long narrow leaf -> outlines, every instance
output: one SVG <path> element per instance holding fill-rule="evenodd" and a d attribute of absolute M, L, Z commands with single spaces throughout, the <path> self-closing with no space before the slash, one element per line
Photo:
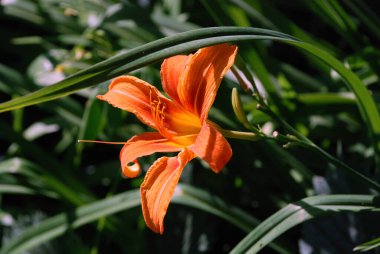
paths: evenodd
<path fill-rule="evenodd" d="M 357 99 L 357 104 L 364 120 L 367 124 L 369 126 L 370 132 L 374 142 L 374 148 L 376 152 L 376 156 L 377 166 L 380 167 L 380 115 L 378 109 L 374 100 L 370 93 L 366 87 L 363 83 L 354 73 L 349 70 L 340 62 L 335 58 L 324 51 L 310 44 L 297 41 L 289 41 L 289 40 L 285 42 L 296 46 L 305 50 L 318 58 L 339 73 L 351 91 L 353 91 Z"/>
<path fill-rule="evenodd" d="M 0 133 L 1 138 L 8 139 L 13 142 L 17 143 L 24 151 L 28 152 L 28 156 L 29 155 L 46 168 L 51 170 L 47 171 L 54 177 L 45 176 L 53 181 L 55 177 L 56 178 L 62 179 L 66 182 L 64 186 L 61 181 L 56 181 L 55 187 L 57 192 L 63 197 L 72 203 L 78 205 L 83 203 L 92 199 L 90 191 L 84 186 L 71 174 L 67 171 L 65 166 L 62 165 L 58 159 L 53 156 L 53 155 L 36 144 L 28 141 L 21 135 L 13 131 L 13 129 L 8 126 L 3 122 L 0 126 Z M 77 190 L 84 194 L 82 198 L 75 194 Z"/>
<path fill-rule="evenodd" d="M 228 27 L 217 27 L 213 28 L 204 28 L 178 34 L 173 36 L 160 39 L 133 49 L 97 64 L 89 68 L 79 72 L 68 78 L 51 86 L 46 87 L 28 95 L 0 104 L 0 112 L 6 111 L 35 104 L 65 96 L 83 88 L 91 86 L 119 75 L 139 68 L 164 58 L 177 54 L 194 50 L 203 47 L 224 42 L 255 39 L 292 39 L 290 36 L 274 31 L 262 29 L 250 28 Z"/>
<path fill-rule="evenodd" d="M 69 213 L 62 213 L 53 217 L 48 218 L 36 226 L 28 229 L 3 246 L 0 251 L 1 254 L 22 253 L 52 239 L 62 234 L 69 229 L 73 229 L 94 221 L 102 217 L 124 210 L 135 207 L 140 204 L 139 192 L 136 190 L 132 190 L 118 195 L 111 198 L 95 202 L 81 207 Z"/>
<path fill-rule="evenodd" d="M 0 194 L 12 194 L 31 195 L 44 195 L 48 197 L 54 198 L 58 198 L 58 196 L 53 192 L 46 191 L 42 190 L 38 190 L 27 187 L 21 185 L 11 184 L 0 184 Z"/>
<path fill-rule="evenodd" d="M 63 213 L 47 219 L 34 227 L 29 228 L 6 244 L 0 249 L 0 254 L 11 254 L 22 253 L 59 236 L 69 229 L 74 229 L 97 220 L 102 217 L 111 215 L 121 211 L 137 207 L 140 203 L 140 195 L 138 190 L 131 190 L 111 197 L 82 206 L 68 213 Z M 199 209 L 215 215 L 224 219 L 243 230 L 248 231 L 258 224 L 258 220 L 247 214 L 241 210 L 227 205 L 219 198 L 209 194 L 206 192 L 196 188 L 180 184 L 177 188 L 172 202 Z M 276 244 L 270 246 L 283 253 L 289 253 L 286 249 Z"/>
<path fill-rule="evenodd" d="M 358 251 L 363 252 L 371 250 L 375 248 L 380 247 L 380 237 L 375 239 L 374 239 L 370 241 L 363 243 L 359 245 L 354 248 L 354 251 Z"/>
<path fill-rule="evenodd" d="M 368 195 L 327 195 L 323 196 L 319 196 L 306 198 L 295 203 L 288 205 L 271 216 L 263 222 L 244 238 L 232 251 L 232 253 L 256 253 L 284 232 L 305 221 L 332 213 L 344 211 L 350 212 L 367 211 L 373 211 L 380 212 L 380 208 L 379 197 Z"/>

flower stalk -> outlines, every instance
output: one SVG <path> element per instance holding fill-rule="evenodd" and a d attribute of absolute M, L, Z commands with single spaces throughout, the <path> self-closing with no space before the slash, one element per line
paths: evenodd
<path fill-rule="evenodd" d="M 264 99 L 259 92 L 253 95 L 258 102 L 257 109 L 268 115 L 275 121 L 280 125 L 284 127 L 289 134 L 283 135 L 278 132 L 274 132 L 272 137 L 259 132 L 259 133 L 256 139 L 247 134 L 242 135 L 241 133 L 237 134 L 226 133 L 226 137 L 236 138 L 241 139 L 255 141 L 259 139 L 273 139 L 280 142 L 285 143 L 284 148 L 289 148 L 293 146 L 300 146 L 305 148 L 318 154 L 323 157 L 329 162 L 337 168 L 345 171 L 347 175 L 353 179 L 358 181 L 365 186 L 369 187 L 375 190 L 380 193 L 380 184 L 367 177 L 336 158 L 325 151 L 305 136 L 299 132 L 288 123 L 281 118 L 275 113 L 271 109 L 266 103 Z M 243 114 L 240 110 L 239 115 Z M 237 80 L 241 80 L 241 78 Z"/>

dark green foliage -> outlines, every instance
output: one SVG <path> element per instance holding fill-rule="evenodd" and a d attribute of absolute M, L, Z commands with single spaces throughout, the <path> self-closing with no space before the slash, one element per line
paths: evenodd
<path fill-rule="evenodd" d="M 159 1 L 67 0 L 2 0 L 0 4 L 0 189 L 0 253 L 180 253 L 221 253 L 246 251 L 268 253 L 320 253 L 344 253 L 351 250 L 379 252 L 380 221 L 379 216 L 380 155 L 379 77 L 380 73 L 380 51 L 379 4 L 374 1 L 348 0 L 295 1 L 267 0 L 163 0 Z M 254 141 L 230 140 L 234 155 L 228 165 L 216 176 L 204 162 L 196 159 L 184 171 L 178 193 L 173 199 L 165 220 L 164 236 L 155 235 L 146 227 L 142 216 L 138 189 L 144 176 L 133 179 L 122 179 L 118 157 L 121 146 L 77 143 L 78 138 L 108 141 L 125 141 L 134 135 L 149 130 L 133 116 L 94 98 L 106 91 L 110 78 L 129 73 L 161 88 L 159 70 L 162 59 L 175 54 L 185 54 L 205 46 L 223 42 L 233 42 L 239 46 L 239 58 L 236 65 L 266 100 L 242 90 L 234 75 L 228 75 L 223 81 L 209 117 L 224 128 L 239 131 L 249 131 L 235 118 L 230 101 L 232 88 L 238 87 L 246 116 L 253 129 L 258 128 L 270 137 L 275 130 L 281 134 L 278 139 Z M 157 154 L 140 159 L 145 171 L 162 154 Z"/>

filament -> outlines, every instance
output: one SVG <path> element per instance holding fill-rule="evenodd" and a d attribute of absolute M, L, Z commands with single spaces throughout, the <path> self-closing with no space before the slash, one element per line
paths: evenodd
<path fill-rule="evenodd" d="M 169 139 L 171 139 L 172 135 L 167 131 L 164 125 L 165 115 L 166 103 L 162 102 L 160 97 L 159 96 L 156 91 L 151 88 L 150 91 L 150 101 L 151 111 L 156 127 L 157 130 L 164 136 Z M 155 99 L 153 99 L 153 97 L 152 93 L 154 93 L 155 97 Z"/>
<path fill-rule="evenodd" d="M 81 143 L 95 143 L 104 144 L 108 144 L 117 145 L 124 144 L 127 142 L 120 142 L 106 141 L 90 140 L 79 140 L 76 142 Z"/>

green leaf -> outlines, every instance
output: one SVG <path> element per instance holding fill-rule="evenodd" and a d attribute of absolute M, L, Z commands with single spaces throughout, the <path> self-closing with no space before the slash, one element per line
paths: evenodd
<path fill-rule="evenodd" d="M 303 93 L 297 95 L 296 98 L 298 101 L 306 105 L 319 105 L 323 106 L 346 105 L 353 105 L 355 102 L 355 98 L 352 93 Z"/>
<path fill-rule="evenodd" d="M 29 228 L 13 239 L 1 248 L 0 254 L 14 254 L 24 252 L 53 239 L 65 233 L 65 231 L 74 229 L 97 220 L 102 217 L 111 215 L 140 205 L 140 195 L 139 190 L 132 190 L 82 206 L 70 212 L 58 214 L 43 221 L 38 225 Z M 258 224 L 258 220 L 239 209 L 228 205 L 219 198 L 210 194 L 205 191 L 190 186 L 179 184 L 173 198 L 173 203 L 180 204 L 199 209 L 217 216 L 228 221 L 232 224 L 247 232 L 253 227 Z M 270 246 L 282 253 L 289 253 L 285 248 L 274 243 Z"/>
<path fill-rule="evenodd" d="M 25 189 L 21 188 L 21 186 L 13 187 L 11 188 L 16 192 L 18 189 L 19 193 L 30 194 L 34 194 L 37 192 L 44 195 L 48 194 L 49 197 L 57 198 L 57 193 L 61 199 L 64 198 L 74 204 L 79 204 L 84 202 L 80 199 L 79 199 L 76 191 L 72 189 L 67 182 L 63 182 L 61 177 L 57 177 L 53 175 L 50 171 L 43 168 L 22 158 L 14 157 L 13 158 L 6 160 L 0 162 L 0 176 L 10 174 L 16 174 L 25 176 L 33 182 L 43 185 L 47 189 L 42 191 L 27 188 Z M 12 191 L 10 189 L 8 190 L 3 187 L 3 193 L 9 193 Z"/>
<path fill-rule="evenodd" d="M 238 208 L 232 207 L 227 204 L 221 199 L 205 191 L 198 188 L 186 185 L 179 185 L 177 188 L 172 200 L 175 203 L 181 204 L 202 210 L 215 215 L 222 218 L 246 232 L 248 232 L 255 226 L 259 224 L 259 221 Z"/>
<path fill-rule="evenodd" d="M 287 40 L 285 42 L 305 50 L 310 53 L 324 62 L 338 73 L 339 73 L 345 82 L 348 87 L 355 95 L 357 100 L 357 104 L 363 118 L 366 123 L 369 127 L 370 132 L 373 142 L 376 155 L 375 159 L 376 159 L 378 170 L 380 166 L 380 115 L 378 109 L 374 100 L 369 91 L 363 83 L 354 73 L 349 70 L 340 62 L 335 58 L 329 54 L 322 50 L 310 44 L 297 41 L 293 41 Z"/>
<path fill-rule="evenodd" d="M 1 254 L 22 253 L 63 234 L 70 229 L 74 229 L 108 215 L 138 206 L 140 204 L 139 191 L 137 190 L 131 190 L 113 197 L 91 203 L 91 204 L 83 206 L 70 212 L 58 214 L 43 221 L 35 227 L 30 227 L 22 233 L 3 246 L 0 251 Z"/>
<path fill-rule="evenodd" d="M 81 128 L 80 128 L 78 136 L 78 140 L 92 140 L 96 138 L 101 130 L 104 126 L 103 109 L 104 104 L 102 104 L 100 100 L 96 99 L 95 93 L 92 97 L 90 97 L 86 104 L 81 124 Z M 84 143 L 77 143 L 77 148 L 76 161 L 78 165 L 81 159 L 83 148 Z M 97 92 L 97 88 L 95 91 Z"/>
<path fill-rule="evenodd" d="M 81 128 L 78 135 L 78 139 L 92 139 L 96 138 L 99 132 L 103 126 L 102 109 L 104 104 L 101 103 L 100 100 L 96 99 L 95 95 L 88 100 L 86 105 Z"/>
<path fill-rule="evenodd" d="M 379 196 L 365 195 L 325 195 L 306 198 L 294 203 L 292 203 L 283 208 L 268 218 L 247 235 L 232 251 L 231 253 L 256 253 L 266 246 L 269 243 L 288 230 L 305 221 L 332 213 L 342 212 L 343 211 L 350 212 L 369 211 L 380 212 Z"/>
<path fill-rule="evenodd" d="M 367 29 L 371 31 L 373 35 L 377 37 L 377 39 L 380 39 L 380 30 L 378 24 L 380 20 L 374 11 L 369 8 L 366 5 L 363 1 L 357 0 L 344 0 L 344 2 L 357 16 L 360 19 Z"/>
<path fill-rule="evenodd" d="M 55 182 L 54 185 L 55 189 L 67 200 L 74 204 L 78 205 L 83 203 L 92 199 L 92 195 L 88 189 L 76 178 L 73 176 L 72 171 L 67 170 L 68 166 L 61 163 L 51 152 L 47 151 L 36 144 L 28 141 L 21 135 L 13 130 L 7 124 L 3 123 L 0 126 L 0 133 L 3 139 L 7 139 L 18 144 L 27 155 L 34 159 L 37 162 L 44 167 L 43 172 L 46 173 L 45 177 L 47 177 L 50 182 Z M 79 192 L 85 194 L 82 196 L 78 196 L 76 192 Z"/>
<path fill-rule="evenodd" d="M 21 185 L 11 184 L 0 184 L 0 194 L 11 194 L 30 195 L 44 195 L 48 197 L 54 198 L 58 198 L 58 195 L 57 195 L 53 192 L 35 189 L 27 187 Z"/>
<path fill-rule="evenodd" d="M 359 245 L 354 248 L 354 251 L 358 251 L 363 252 L 371 250 L 380 246 L 380 237 L 375 239 L 374 239 L 370 241 L 363 243 Z"/>
<path fill-rule="evenodd" d="M 216 27 L 214 28 L 204 28 L 182 33 L 172 36 L 160 39 L 133 49 L 92 66 L 73 75 L 53 85 L 41 89 L 35 92 L 19 98 L 0 104 L 0 112 L 7 111 L 47 101 L 66 96 L 76 91 L 99 83 L 127 72 L 132 71 L 162 59 L 178 54 L 195 50 L 202 47 L 228 42 L 234 42 L 243 40 L 262 39 L 285 40 L 294 40 L 290 36 L 274 31 L 262 29 L 233 27 Z"/>

